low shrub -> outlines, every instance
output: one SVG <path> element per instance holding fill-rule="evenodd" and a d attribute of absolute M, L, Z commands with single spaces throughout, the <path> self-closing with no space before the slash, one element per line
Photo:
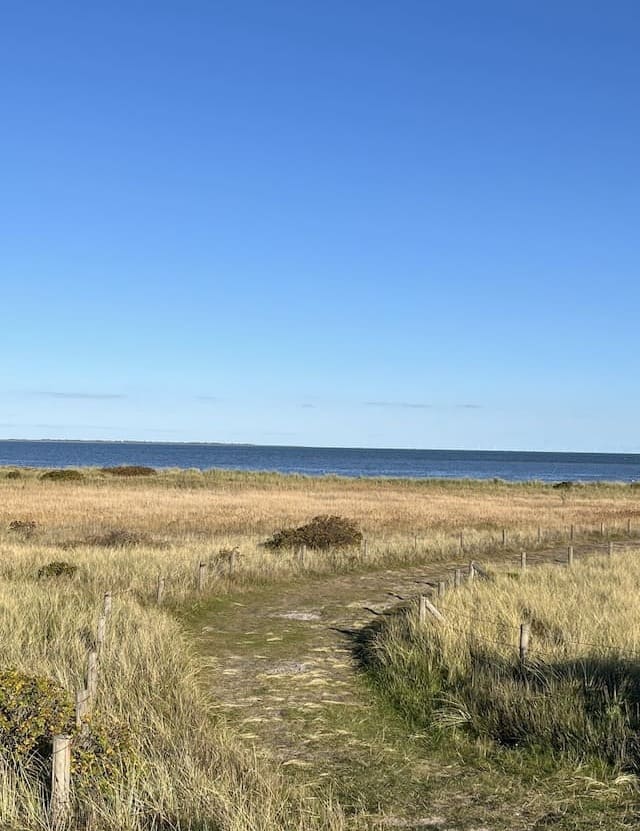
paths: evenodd
<path fill-rule="evenodd" d="M 8 527 L 10 531 L 22 534 L 26 536 L 31 536 L 35 532 L 36 524 L 34 520 L 12 520 Z"/>
<path fill-rule="evenodd" d="M 85 544 L 102 547 L 124 547 L 137 545 L 152 544 L 151 538 L 144 534 L 126 529 L 112 529 L 104 533 L 87 537 L 83 543 L 76 544 Z"/>
<path fill-rule="evenodd" d="M 48 481 L 78 481 L 83 479 L 83 475 L 78 470 L 65 468 L 63 469 L 55 469 L 48 471 L 41 475 L 41 480 Z"/>
<path fill-rule="evenodd" d="M 77 571 L 78 567 L 76 565 L 63 561 L 53 561 L 41 567 L 40 567 L 37 574 L 38 578 L 57 577 L 73 577 Z"/>
<path fill-rule="evenodd" d="M 0 747 L 9 762 L 18 764 L 36 755 L 42 755 L 48 751 L 51 740 L 54 735 L 70 731 L 74 710 L 72 701 L 66 690 L 56 682 L 46 677 L 29 675 L 14 669 L 0 670 Z"/>
<path fill-rule="evenodd" d="M 11 470 L 6 473 L 6 477 L 5 478 L 12 480 L 16 480 L 22 478 L 22 475 L 20 471 L 15 470 Z"/>
<path fill-rule="evenodd" d="M 152 467 L 137 465 L 119 465 L 121 466 L 106 467 L 100 468 L 101 472 L 115 476 L 125 477 L 146 476 L 156 475 L 157 471 Z"/>
<path fill-rule="evenodd" d="M 267 548 L 274 550 L 298 547 L 304 545 L 311 549 L 324 550 L 331 548 L 344 548 L 359 545 L 362 540 L 362 534 L 351 520 L 337 515 L 320 515 L 315 517 L 307 524 L 294 528 L 286 528 L 276 532 L 262 544 Z"/>
<path fill-rule="evenodd" d="M 564 490 L 568 490 L 573 488 L 575 484 L 573 481 L 559 481 L 561 482 L 554 483 L 552 487 L 555 489 Z"/>

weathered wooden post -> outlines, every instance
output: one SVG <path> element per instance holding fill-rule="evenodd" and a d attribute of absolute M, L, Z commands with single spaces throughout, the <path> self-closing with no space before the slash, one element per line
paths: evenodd
<path fill-rule="evenodd" d="M 503 548 L 506 547 L 507 543 L 507 533 L 506 528 L 502 528 L 502 544 Z"/>
<path fill-rule="evenodd" d="M 99 617 L 97 626 L 96 643 L 96 648 L 98 655 L 100 654 L 103 649 L 106 631 L 106 627 L 107 619 L 104 614 Z"/>
<path fill-rule="evenodd" d="M 76 725 L 77 729 L 86 732 L 87 726 L 85 720 L 89 713 L 89 692 L 87 688 L 76 690 Z"/>
<path fill-rule="evenodd" d="M 233 549 L 229 554 L 228 563 L 228 575 L 230 579 L 232 577 L 235 571 L 236 559 L 236 553 Z"/>
<path fill-rule="evenodd" d="M 108 618 L 111 613 L 112 609 L 112 592 L 105 592 L 103 600 L 103 615 Z"/>
<path fill-rule="evenodd" d="M 600 533 L 601 537 L 604 537 L 605 533 L 605 527 L 604 522 L 601 522 L 600 525 Z"/>
<path fill-rule="evenodd" d="M 444 581 L 439 581 L 438 584 L 438 597 L 441 598 L 445 596 L 446 590 L 446 582 Z"/>
<path fill-rule="evenodd" d="M 86 689 L 88 694 L 89 702 L 93 703 L 97 694 L 98 672 L 98 654 L 96 650 L 88 651 L 87 664 Z"/>
<path fill-rule="evenodd" d="M 51 820 L 54 828 L 60 828 L 67 824 L 70 810 L 70 784 L 71 762 L 71 735 L 64 734 L 53 736 L 52 759 L 51 795 Z"/>
<path fill-rule="evenodd" d="M 530 629 L 530 624 L 527 622 L 523 622 L 520 627 L 519 652 L 520 663 L 524 664 L 527 659 L 529 649 Z"/>
<path fill-rule="evenodd" d="M 206 562 L 199 562 L 197 578 L 197 588 L 198 592 L 203 592 L 204 588 L 206 576 L 206 570 L 207 566 Z"/>
<path fill-rule="evenodd" d="M 575 529 L 574 524 L 571 524 L 570 529 L 570 540 L 573 541 L 574 539 L 574 533 Z"/>
<path fill-rule="evenodd" d="M 611 557 L 613 553 L 613 542 L 610 540 L 609 539 L 608 546 L 608 556 Z"/>
<path fill-rule="evenodd" d="M 628 518 L 627 523 L 627 534 L 630 535 L 631 533 L 631 518 Z"/>
<path fill-rule="evenodd" d="M 475 565 L 473 561 L 471 561 L 469 565 L 469 569 L 468 578 L 470 583 L 474 582 L 475 576 Z"/>
<path fill-rule="evenodd" d="M 521 553 L 521 571 L 526 571 L 527 565 L 527 555 L 526 551 L 523 550 Z"/>
<path fill-rule="evenodd" d="M 367 538 L 363 538 L 362 551 L 362 556 L 363 560 L 366 560 L 368 556 L 368 540 Z"/>
<path fill-rule="evenodd" d="M 158 605 L 162 604 L 164 598 L 165 586 L 165 578 L 162 576 L 158 576 L 157 584 L 156 601 Z"/>
<path fill-rule="evenodd" d="M 304 569 L 305 565 L 306 555 L 306 544 L 302 544 L 299 549 L 299 563 L 301 568 Z"/>
<path fill-rule="evenodd" d="M 417 552 L 418 546 L 418 535 L 416 534 L 414 534 L 414 552 Z"/>
<path fill-rule="evenodd" d="M 426 617 L 427 613 L 426 606 L 426 598 L 424 595 L 420 595 L 419 600 L 419 623 L 422 625 L 426 623 Z"/>
<path fill-rule="evenodd" d="M 568 567 L 572 567 L 573 566 L 574 558 L 574 550 L 573 546 L 569 546 L 568 548 L 567 555 L 567 563 Z"/>
<path fill-rule="evenodd" d="M 459 567 L 455 569 L 454 578 L 454 586 L 455 588 L 459 588 L 461 586 L 462 582 L 462 571 Z"/>
<path fill-rule="evenodd" d="M 537 539 L 539 545 L 542 541 L 542 530 L 540 524 L 537 529 Z"/>
<path fill-rule="evenodd" d="M 464 537 L 463 532 L 460 532 L 459 537 L 459 548 L 462 553 L 464 550 Z"/>

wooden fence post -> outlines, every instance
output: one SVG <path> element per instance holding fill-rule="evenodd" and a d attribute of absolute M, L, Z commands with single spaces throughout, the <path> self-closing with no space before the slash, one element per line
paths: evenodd
<path fill-rule="evenodd" d="M 603 538 L 605 534 L 605 529 L 604 522 L 601 522 L 600 525 L 600 534 Z"/>
<path fill-rule="evenodd" d="M 305 565 L 306 553 L 306 545 L 302 544 L 299 549 L 299 562 L 302 569 L 304 569 Z"/>
<path fill-rule="evenodd" d="M 94 650 L 88 651 L 87 664 L 87 670 L 86 687 L 90 703 L 94 703 L 97 692 L 98 672 L 98 653 Z"/>
<path fill-rule="evenodd" d="M 366 560 L 368 556 L 368 540 L 367 538 L 363 538 L 362 552 L 362 556 L 363 560 Z"/>
<path fill-rule="evenodd" d="M 460 532 L 459 537 L 459 548 L 462 553 L 464 550 L 464 537 L 463 532 Z"/>
<path fill-rule="evenodd" d="M 521 554 L 521 569 L 523 572 L 526 571 L 527 565 L 527 556 L 526 551 L 522 551 Z"/>
<path fill-rule="evenodd" d="M 570 529 L 570 540 L 573 541 L 574 539 L 574 530 L 575 532 L 574 524 L 571 524 Z"/>
<path fill-rule="evenodd" d="M 87 725 L 84 720 L 89 713 L 89 692 L 86 688 L 76 690 L 76 725 L 77 729 L 86 732 Z"/>
<path fill-rule="evenodd" d="M 165 588 L 165 577 L 159 576 L 157 581 L 157 585 L 156 600 L 158 605 L 162 604 L 164 596 Z"/>
<path fill-rule="evenodd" d="M 106 626 L 107 620 L 104 614 L 99 617 L 97 627 L 96 644 L 96 648 L 99 655 L 103 649 L 106 631 Z"/>
<path fill-rule="evenodd" d="M 454 580 L 454 585 L 457 589 L 461 586 L 462 582 L 462 571 L 459 567 L 455 569 Z"/>
<path fill-rule="evenodd" d="M 537 538 L 539 545 L 542 541 L 542 531 L 541 526 L 538 526 L 537 533 Z"/>
<path fill-rule="evenodd" d="M 446 590 L 446 582 L 444 581 L 439 581 L 438 584 L 438 597 L 442 598 L 443 597 L 445 596 Z"/>
<path fill-rule="evenodd" d="M 71 759 L 71 735 L 64 734 L 53 736 L 52 761 L 51 792 L 51 817 L 53 826 L 59 828 L 66 824 L 70 809 L 70 781 Z"/>
<path fill-rule="evenodd" d="M 521 624 L 520 628 L 519 653 L 520 663 L 523 664 L 526 662 L 529 648 L 530 628 L 530 624 L 526 622 Z"/>
<path fill-rule="evenodd" d="M 469 565 L 469 574 L 468 576 L 469 582 L 473 582 L 475 578 L 475 566 L 473 561 L 471 561 Z"/>
<path fill-rule="evenodd" d="M 507 533 L 506 528 L 502 528 L 502 546 L 506 548 L 507 542 Z"/>
<path fill-rule="evenodd" d="M 108 592 L 104 594 L 103 603 L 103 614 L 106 618 L 111 614 L 112 608 L 112 592 Z"/>
<path fill-rule="evenodd" d="M 206 562 L 201 561 L 198 567 L 197 584 L 197 588 L 198 592 L 202 592 L 204 589 L 206 574 L 206 570 L 207 566 Z"/>
<path fill-rule="evenodd" d="M 574 558 L 574 550 L 573 546 L 569 546 L 568 548 L 567 555 L 567 563 L 568 567 L 572 567 L 573 566 Z"/>
<path fill-rule="evenodd" d="M 609 539 L 608 546 L 608 556 L 611 557 L 613 553 L 613 542 L 610 540 Z"/>
<path fill-rule="evenodd" d="M 631 520 L 632 519 L 628 518 L 627 523 L 627 534 L 630 535 L 631 533 Z"/>
<path fill-rule="evenodd" d="M 426 610 L 426 598 L 424 595 L 420 595 L 419 600 L 419 621 L 420 625 L 425 624 L 427 611 Z"/>

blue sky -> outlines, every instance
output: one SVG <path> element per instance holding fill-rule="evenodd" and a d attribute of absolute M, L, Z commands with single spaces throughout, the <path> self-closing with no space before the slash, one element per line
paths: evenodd
<path fill-rule="evenodd" d="M 640 389 L 637 384 L 640 241 L 640 57 L 640 9 L 636 2 L 474 2 L 279 2 L 9 2 L 0 8 L 0 276 L 1 288 L 0 437 L 226 441 L 286 444 L 444 448 L 640 451 Z"/>

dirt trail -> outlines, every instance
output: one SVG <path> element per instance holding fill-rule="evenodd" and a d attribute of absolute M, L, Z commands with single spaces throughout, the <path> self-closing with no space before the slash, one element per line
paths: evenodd
<path fill-rule="evenodd" d="M 466 566 L 469 561 L 363 573 L 355 573 L 313 578 L 214 600 L 192 625 L 201 651 L 210 660 L 210 681 L 218 707 L 248 743 L 282 763 L 296 778 L 308 784 L 310 797 L 323 784 L 335 794 L 350 815 L 351 828 L 415 828 L 488 830 L 481 822 L 484 812 L 465 811 L 469 824 L 451 819 L 452 785 L 465 775 L 463 762 L 443 769 L 426 754 L 423 736 L 410 736 L 397 717 L 381 708 L 357 671 L 352 634 L 404 598 L 430 592 L 438 580 L 450 579 L 453 568 Z M 529 554 L 528 564 L 567 560 L 565 546 Z M 576 544 L 576 557 L 606 548 L 602 545 Z M 495 552 L 494 561 L 519 563 L 518 553 Z M 506 828 L 532 827 L 512 816 Z M 456 797 L 472 805 L 473 792 Z M 500 824 L 491 824 L 491 830 L 504 827 Z M 492 562 L 484 555 L 482 563 Z"/>

